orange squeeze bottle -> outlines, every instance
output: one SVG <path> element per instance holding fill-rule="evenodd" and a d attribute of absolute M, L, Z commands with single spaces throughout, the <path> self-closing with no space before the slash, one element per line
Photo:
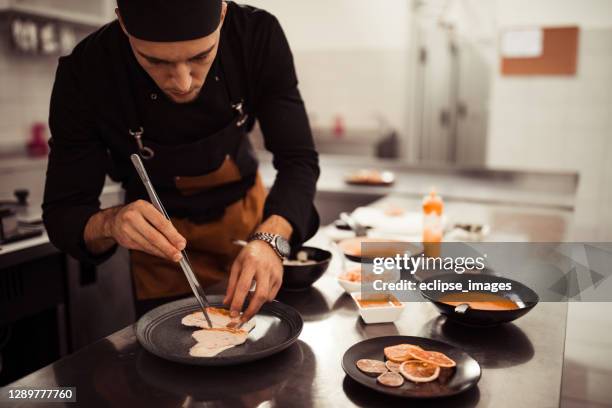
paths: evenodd
<path fill-rule="evenodd" d="M 442 217 L 444 206 L 442 198 L 436 193 L 435 189 L 432 189 L 429 194 L 423 198 L 422 206 L 423 210 L 423 233 L 422 238 L 425 256 L 430 257 L 440 257 L 440 242 L 442 241 L 443 233 Z"/>

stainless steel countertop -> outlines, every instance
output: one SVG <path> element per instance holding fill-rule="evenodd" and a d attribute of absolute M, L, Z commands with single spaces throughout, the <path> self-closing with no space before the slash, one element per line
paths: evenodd
<path fill-rule="evenodd" d="M 350 194 L 367 194 L 384 196 L 391 195 L 420 198 L 434 188 L 448 201 L 458 201 L 500 204 L 514 204 L 573 210 L 579 177 L 576 173 L 566 172 L 523 171 L 504 169 L 470 168 L 447 167 L 406 164 L 396 160 L 385 160 L 363 157 L 328 155 L 320 155 L 321 174 L 317 184 L 317 191 Z M 355 171 L 364 168 L 394 171 L 396 178 L 395 183 L 387 187 L 350 185 L 344 182 L 346 176 Z M 264 152 L 259 152 L 260 170 L 266 185 L 271 185 L 275 176 L 275 171 L 271 165 L 271 155 Z"/>
<path fill-rule="evenodd" d="M 469 329 L 446 322 L 429 303 L 409 303 L 399 321 L 394 324 L 365 325 L 359 317 L 355 305 L 334 280 L 341 269 L 341 258 L 336 253 L 327 273 L 308 292 L 280 294 L 280 299 L 296 308 L 306 321 L 297 345 L 273 357 L 248 365 L 225 368 L 186 367 L 163 361 L 149 354 L 141 348 L 135 337 L 134 326 L 129 326 L 87 347 L 16 382 L 10 386 L 76 386 L 79 405 L 88 407 L 119 406 L 173 407 L 196 406 L 256 406 L 267 401 L 272 406 L 310 407 L 351 406 L 406 406 L 408 402 L 384 397 L 360 386 L 345 376 L 339 363 L 346 349 L 360 340 L 379 336 L 399 334 L 434 338 L 456 345 L 471 354 L 483 367 L 482 377 L 477 387 L 459 396 L 423 404 L 429 406 L 519 406 L 555 406 L 559 405 L 567 313 L 567 305 L 560 303 L 541 303 L 531 312 L 513 323 L 493 329 Z M 479 221 L 488 220 L 493 232 L 491 240 L 504 240 L 514 233 L 536 240 L 546 239 L 561 240 L 565 235 L 565 226 L 572 214 L 561 211 L 527 209 L 514 206 L 479 205 L 467 203 L 447 203 L 447 214 L 465 213 Z M 308 244 L 320 246 L 330 246 L 329 238 L 322 231 Z M 391 196 L 377 205 L 391 201 L 397 205 L 412 206 L 416 201 Z"/>
<path fill-rule="evenodd" d="M 444 169 L 436 167 L 426 168 L 389 161 L 363 158 L 357 161 L 353 158 L 321 155 L 322 173 L 317 185 L 317 193 L 350 194 L 381 196 L 392 195 L 396 197 L 419 199 L 433 186 L 441 193 L 446 201 L 452 201 L 458 205 L 465 203 L 492 206 L 514 205 L 520 208 L 533 208 L 533 212 L 548 214 L 557 210 L 570 211 L 574 210 L 575 192 L 577 185 L 577 175 L 569 173 L 522 172 L 491 170 L 470 170 Z M 21 187 L 30 188 L 32 195 L 30 202 L 33 209 L 39 209 L 42 199 L 42 190 L 46 161 L 42 159 L 19 159 L 0 168 L 0 180 L 4 197 L 10 198 L 13 189 Z M 387 187 L 353 186 L 344 183 L 344 177 L 350 170 L 368 166 L 387 168 L 396 172 L 397 181 L 394 185 Z M 270 162 L 271 155 L 260 153 L 261 159 L 260 171 L 266 185 L 271 187 L 276 173 Z M 41 240 L 47 243 L 46 233 L 43 237 L 3 246 L 0 250 L 0 256 L 34 246 L 39 245 Z M 104 197 L 122 196 L 121 186 L 108 179 L 102 193 L 103 206 L 116 205 L 118 200 L 107 201 Z M 27 169 L 32 172 L 22 175 L 22 180 L 13 185 L 11 181 L 20 169 Z M 421 204 L 416 204 L 413 208 L 418 209 Z"/>
<path fill-rule="evenodd" d="M 88 407 L 118 406 L 180 407 L 196 403 L 214 402 L 214 406 L 257 406 L 266 400 L 274 406 L 310 407 L 365 406 L 405 406 L 407 402 L 390 399 L 362 387 L 346 377 L 340 365 L 342 355 L 352 344 L 367 338 L 397 334 L 428 337 L 441 340 L 460 347 L 472 355 L 483 367 L 482 377 L 477 387 L 459 396 L 434 402 L 431 406 L 483 406 L 550 407 L 559 405 L 567 304 L 541 303 L 531 313 L 511 324 L 492 330 L 473 330 L 447 323 L 428 303 L 409 303 L 400 321 L 395 324 L 364 325 L 352 301 L 338 286 L 331 274 L 327 274 L 309 292 L 285 294 L 289 302 L 301 312 L 305 321 L 304 329 L 297 344 L 278 355 L 249 365 L 230 368 L 185 367 L 159 359 L 144 351 L 136 340 L 132 325 L 18 381 L 10 386 L 50 387 L 55 386 L 75 386 L 79 404 Z"/>

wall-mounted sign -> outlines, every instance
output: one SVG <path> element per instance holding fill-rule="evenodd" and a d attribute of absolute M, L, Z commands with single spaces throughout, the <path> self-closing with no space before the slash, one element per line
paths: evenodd
<path fill-rule="evenodd" d="M 516 30 L 506 31 L 501 37 L 501 62 L 500 66 L 502 75 L 575 75 L 577 69 L 579 28 L 575 26 L 567 27 L 546 27 L 523 30 Z"/>
<path fill-rule="evenodd" d="M 11 41 L 14 49 L 22 53 L 34 55 L 61 55 L 69 53 L 76 44 L 76 36 L 75 29 L 70 25 L 66 23 L 43 19 L 38 17 L 20 16 L 15 16 L 10 19 L 10 31 Z"/>

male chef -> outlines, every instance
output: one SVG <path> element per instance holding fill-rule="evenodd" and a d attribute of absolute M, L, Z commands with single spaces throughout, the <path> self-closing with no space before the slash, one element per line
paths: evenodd
<path fill-rule="evenodd" d="M 77 259 L 97 264 L 109 258 L 118 245 L 128 248 L 138 316 L 154 306 L 191 293 L 180 267 L 181 250 L 186 249 L 197 276 L 204 287 L 228 279 L 225 302 L 237 317 L 254 282 L 257 286 L 242 317 L 249 320 L 265 302 L 274 299 L 282 282 L 282 259 L 289 254 L 290 246 L 298 246 L 316 232 L 319 220 L 313 201 L 319 169 L 311 132 L 298 87 L 291 51 L 277 19 L 266 11 L 219 0 L 117 0 L 117 19 L 85 38 L 69 55 L 60 59 L 50 103 L 50 151 L 42 215 L 52 243 Z M 272 152 L 277 175 L 268 193 L 264 188 L 247 134 L 258 120 L 267 150 Z M 146 191 L 129 158 L 138 153 L 172 221 L 168 221 L 148 201 Z M 99 197 L 107 174 L 125 188 L 125 204 L 101 210 Z M 247 246 L 237 247 L 235 240 L 247 240 Z"/>

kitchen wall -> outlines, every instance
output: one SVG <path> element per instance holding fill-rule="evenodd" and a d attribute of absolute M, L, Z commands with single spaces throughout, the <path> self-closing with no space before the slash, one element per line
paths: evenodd
<path fill-rule="evenodd" d="M 46 125 L 48 121 L 49 103 L 57 65 L 58 56 L 25 55 L 14 50 L 11 43 L 9 32 L 10 28 L 7 16 L 0 15 L 0 151 L 4 153 L 18 149 L 23 150 L 24 145 L 29 138 L 32 124 L 39 121 Z M 96 28 L 74 27 L 77 41 Z"/>
<path fill-rule="evenodd" d="M 365 0 L 349 0 L 294 2 L 279 0 L 253 0 L 243 2 L 268 10 L 278 17 L 287 35 L 294 53 L 301 89 L 314 128 L 331 129 L 337 116 L 341 116 L 347 129 L 347 137 L 353 136 L 368 143 L 380 134 L 381 127 L 389 126 L 398 130 L 400 134 L 406 135 L 409 88 L 408 47 L 410 36 L 411 1 L 402 0 L 387 0 L 381 4 Z M 0 145 L 16 143 L 22 144 L 28 134 L 31 123 L 35 121 L 47 121 L 49 99 L 56 63 L 55 59 L 28 58 L 12 55 L 5 40 L 0 43 L 0 86 L 3 91 L 0 97 Z"/>
<path fill-rule="evenodd" d="M 46 124 L 48 119 L 48 106 L 57 64 L 57 57 L 31 56 L 20 54 L 11 49 L 8 15 L 0 14 L 0 151 L 4 152 L 22 148 L 29 137 L 31 125 L 35 122 L 42 122 Z M 23 10 L 55 16 L 65 21 L 90 21 L 92 28 L 74 28 L 77 39 L 83 38 L 100 21 L 108 21 L 113 15 L 115 0 L 89 0 L 85 2 L 78 0 L 0 0 L 0 11 L 10 7 L 16 7 Z"/>
<path fill-rule="evenodd" d="M 577 170 L 581 176 L 576 205 L 575 239 L 592 240 L 612 239 L 612 179 L 612 2 L 605 0 L 586 0 L 578 2 L 570 0 L 541 0 L 537 1 L 497 0 L 496 20 L 498 28 L 535 25 L 553 26 L 576 25 L 580 26 L 577 75 L 570 77 L 550 76 L 517 77 L 501 76 L 497 58 L 491 68 L 494 72 L 490 108 L 491 113 L 488 132 L 487 165 L 495 167 L 550 170 Z M 583 232 L 596 227 L 597 234 Z"/>
<path fill-rule="evenodd" d="M 440 3 L 439 12 L 445 22 L 454 24 L 460 38 L 469 42 L 489 65 L 491 81 L 485 156 L 485 165 L 492 167 L 554 171 L 577 171 L 581 175 L 576 204 L 575 239 L 594 240 L 612 239 L 612 171 L 612 28 L 612 2 L 608 0 L 537 0 L 456 0 Z M 383 112 L 404 137 L 407 158 L 414 159 L 416 131 L 411 113 L 415 108 L 414 94 L 416 87 L 411 56 L 415 31 L 412 4 L 408 1 L 387 1 L 375 4 L 366 0 L 290 2 L 279 0 L 252 0 L 251 4 L 268 9 L 281 20 L 294 52 L 302 89 L 314 126 L 329 126 L 337 113 L 343 114 L 349 126 L 362 127 L 375 126 L 375 112 Z M 578 73 L 572 77 L 504 77 L 500 75 L 497 49 L 499 29 L 528 25 L 547 26 L 576 25 L 580 26 Z"/>
<path fill-rule="evenodd" d="M 411 35 L 411 0 L 386 0 L 382 3 L 369 0 L 312 0 L 300 2 L 281 0 L 251 0 L 244 2 L 268 10 L 280 20 L 293 51 L 300 82 L 300 88 L 314 128 L 330 128 L 337 114 L 342 116 L 348 129 L 365 129 L 365 139 L 376 136 L 380 117 L 405 136 L 409 122 L 407 116 L 410 92 L 408 55 Z"/>
<path fill-rule="evenodd" d="M 0 38 L 0 149 L 11 148 L 15 145 L 23 146 L 28 137 L 33 122 L 40 122 L 47 123 L 49 107 L 49 101 L 57 63 L 57 59 L 52 57 L 32 57 L 15 54 L 10 48 L 8 37 L 8 28 L 6 24 L 2 24 Z"/>

